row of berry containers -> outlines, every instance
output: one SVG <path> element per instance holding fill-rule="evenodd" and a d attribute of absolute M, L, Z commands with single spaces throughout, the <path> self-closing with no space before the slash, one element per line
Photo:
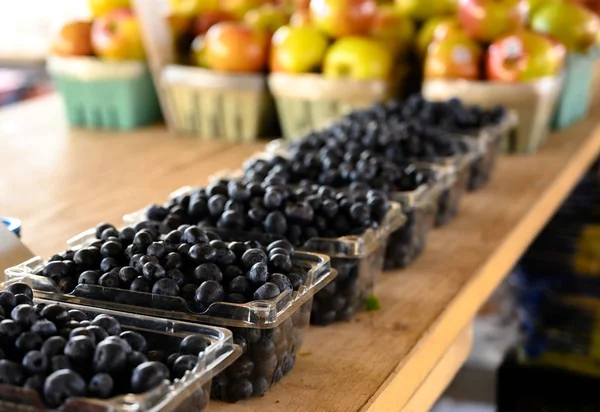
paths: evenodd
<path fill-rule="evenodd" d="M 212 398 L 234 401 L 263 394 L 271 385 L 276 383 L 293 368 L 297 354 L 302 345 L 302 336 L 309 323 L 314 295 L 337 278 L 337 271 L 331 270 L 329 258 L 323 255 L 304 252 L 296 252 L 293 259 L 294 266 L 303 269 L 307 275 L 304 284 L 294 291 L 284 291 L 272 300 L 256 300 L 246 303 L 214 302 L 202 312 L 180 297 L 173 297 L 89 284 L 77 284 L 72 291 L 66 291 L 63 285 L 43 275 L 43 269 L 46 262 L 38 256 L 6 271 L 8 282 L 25 282 L 31 286 L 36 296 L 46 299 L 81 305 L 87 307 L 153 317 L 157 317 L 198 324 L 207 324 L 229 329 L 233 335 L 233 341 L 241 348 L 242 356 L 226 370 L 213 380 Z M 91 229 L 69 240 L 68 245 L 70 251 L 77 251 L 98 241 L 95 229 Z M 233 239 L 241 236 L 245 241 L 251 239 L 243 235 L 228 235 Z"/>
<path fill-rule="evenodd" d="M 321 253 L 330 257 L 332 266 L 338 273 L 337 279 L 315 295 L 310 321 L 314 324 L 326 325 L 335 321 L 351 319 L 364 305 L 366 300 L 373 292 L 376 281 L 383 269 L 385 253 L 391 233 L 404 226 L 406 219 L 400 203 L 392 202 L 378 229 L 368 229 L 359 235 L 349 235 L 336 238 L 329 238 L 317 237 L 309 239 L 302 245 L 301 250 L 313 253 Z M 253 239 L 257 237 L 262 241 L 266 239 L 273 240 L 282 238 L 253 232 L 228 231 L 212 228 L 208 229 L 218 234 L 228 241 L 235 241 Z M 149 219 L 145 208 L 124 216 L 125 224 L 136 225 Z M 195 189 L 191 187 L 184 187 L 170 194 L 169 199 L 174 199 L 190 195 Z"/>
<path fill-rule="evenodd" d="M 65 311 L 73 311 L 92 319 L 98 316 L 110 316 L 119 323 L 121 332 L 131 331 L 144 337 L 148 347 L 141 349 L 150 359 L 151 354 L 164 355 L 163 363 L 168 356 L 178 356 L 184 339 L 199 339 L 204 342 L 195 362 L 195 366 L 171 380 L 167 378 L 153 387 L 140 393 L 129 393 L 102 399 L 95 397 L 69 397 L 62 400 L 61 410 L 124 411 L 128 410 L 163 411 L 195 410 L 205 411 L 209 405 L 212 379 L 233 363 L 241 355 L 242 349 L 233 342 L 233 335 L 228 329 L 157 317 L 133 314 L 79 304 L 76 299 L 71 299 L 72 303 L 61 302 L 59 306 Z M 0 409 L 5 410 L 41 411 L 48 410 L 43 398 L 44 389 L 41 394 L 29 384 L 18 386 L 4 378 L 0 387 Z M 12 286 L 21 288 L 20 280 L 34 287 L 37 279 L 19 276 L 11 276 L 2 286 L 2 292 L 10 291 Z M 36 293 L 30 304 L 49 305 L 56 302 L 41 298 L 43 293 Z M 7 347 L 9 342 L 4 341 L 6 354 L 10 357 Z M 124 388 L 113 388 L 121 393 Z M 71 363 L 71 368 L 79 367 Z M 71 389 L 62 389 L 66 393 Z M 53 394 L 60 397 L 64 395 Z"/>

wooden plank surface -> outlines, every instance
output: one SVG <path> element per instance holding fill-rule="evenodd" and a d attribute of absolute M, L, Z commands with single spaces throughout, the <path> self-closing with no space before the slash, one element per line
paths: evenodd
<path fill-rule="evenodd" d="M 595 130 L 598 121 L 588 120 L 565 132 L 553 135 L 540 154 L 533 156 L 502 157 L 490 186 L 479 192 L 465 196 L 459 216 L 447 226 L 432 233 L 427 252 L 412 266 L 404 271 L 386 272 L 379 280 L 376 292 L 382 303 L 382 311 L 361 314 L 352 322 L 310 329 L 294 371 L 263 397 L 232 405 L 214 403 L 211 410 L 244 411 L 353 411 L 357 410 L 396 411 L 406 406 L 474 315 L 595 158 L 600 148 L 600 130 Z M 62 248 L 66 238 L 103 220 L 118 222 L 121 215 L 153 201 L 162 201 L 170 191 L 182 185 L 204 183 L 210 173 L 237 166 L 264 143 L 235 146 L 224 143 L 171 137 L 160 126 L 128 134 L 117 134 L 69 131 L 63 122 L 64 114 L 55 95 L 0 111 L 0 146 L 4 155 L 0 167 L 0 212 L 23 219 L 23 240 L 35 252 L 46 256 Z"/>

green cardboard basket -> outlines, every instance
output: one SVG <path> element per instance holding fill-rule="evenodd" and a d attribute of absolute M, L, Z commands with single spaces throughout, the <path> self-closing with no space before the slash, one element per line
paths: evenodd
<path fill-rule="evenodd" d="M 118 130 L 129 130 L 158 121 L 161 117 L 161 111 L 151 76 L 144 62 L 133 61 L 119 62 L 105 62 L 89 57 L 51 57 L 48 61 L 48 70 L 64 101 L 68 121 L 71 126 Z"/>
<path fill-rule="evenodd" d="M 584 118 L 587 114 L 591 104 L 592 90 L 592 82 L 595 63 L 598 59 L 599 53 L 597 49 L 594 49 L 587 54 L 573 53 L 568 53 L 567 58 L 563 89 L 557 105 L 552 124 L 553 128 L 558 130 L 566 128 Z"/>

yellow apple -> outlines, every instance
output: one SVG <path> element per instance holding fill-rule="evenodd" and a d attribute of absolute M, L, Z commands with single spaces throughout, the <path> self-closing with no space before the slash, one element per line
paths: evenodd
<path fill-rule="evenodd" d="M 243 21 L 248 25 L 253 28 L 270 32 L 274 32 L 281 27 L 287 24 L 289 20 L 289 16 L 283 9 L 272 4 L 263 4 L 261 7 L 249 10 L 245 15 Z"/>
<path fill-rule="evenodd" d="M 268 2 L 265 0 L 220 0 L 219 5 L 220 9 L 232 15 L 236 18 L 241 20 L 248 11 L 252 9 L 257 8 Z"/>
<path fill-rule="evenodd" d="M 300 73 L 310 72 L 321 67 L 328 45 L 328 38 L 315 28 L 311 27 L 299 27 L 283 26 L 276 31 L 273 36 L 271 42 L 270 67 L 273 72 Z"/>
<path fill-rule="evenodd" d="M 360 80 L 388 80 L 392 74 L 393 64 L 393 56 L 391 52 L 377 40 L 363 37 L 353 36 L 348 36 L 337 40 L 329 49 L 326 54 L 323 67 L 323 76 L 336 79 L 345 78 Z"/>
<path fill-rule="evenodd" d="M 123 8 L 129 8 L 130 4 L 129 0 L 88 0 L 88 5 L 93 17 L 98 17 L 107 13 L 113 10 Z"/>
<path fill-rule="evenodd" d="M 96 55 L 101 58 L 107 60 L 140 60 L 145 58 L 145 52 L 141 35 L 141 29 L 138 21 L 130 10 L 126 9 L 117 9 L 95 20 L 92 25 L 91 39 L 93 48 Z"/>
<path fill-rule="evenodd" d="M 190 17 L 195 17 L 199 14 L 208 11 L 213 11 L 219 9 L 219 0 L 168 0 L 171 12 L 177 14 L 184 15 Z"/>
<path fill-rule="evenodd" d="M 433 42 L 441 39 L 453 32 L 462 31 L 460 24 L 455 17 L 435 17 L 430 19 L 423 25 L 418 34 L 416 44 L 417 50 L 420 56 L 425 56 L 428 46 Z"/>
<path fill-rule="evenodd" d="M 430 18 L 442 15 L 450 15 L 456 13 L 457 9 L 457 0 L 395 0 L 395 3 L 404 14 L 418 21 L 424 21 Z"/>

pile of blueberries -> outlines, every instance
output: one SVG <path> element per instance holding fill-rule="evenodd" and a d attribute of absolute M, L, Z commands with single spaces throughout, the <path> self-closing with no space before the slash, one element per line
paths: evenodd
<path fill-rule="evenodd" d="M 156 387 L 166 379 L 177 379 L 196 366 L 199 354 L 210 345 L 210 341 L 199 335 L 190 335 L 178 341 L 178 345 L 169 353 L 164 341 L 152 342 L 152 336 L 146 337 L 136 331 L 128 330 L 123 331 L 119 322 L 113 317 L 101 314 L 90 320 L 85 312 L 75 309 L 68 310 L 59 304 L 32 303 L 32 289 L 24 283 L 15 283 L 0 293 L 0 312 L 3 319 L 0 323 L 0 384 L 16 386 L 34 390 L 48 407 L 57 408 L 71 397 L 87 397 L 104 399 L 128 393 L 144 393 Z"/>
<path fill-rule="evenodd" d="M 119 231 L 109 223 L 101 223 L 96 228 L 96 241 L 75 251 L 69 250 L 52 257 L 39 274 L 52 280 L 60 286 L 63 292 L 72 292 L 77 285 L 96 285 L 113 289 L 113 296 L 105 290 L 94 293 L 94 288 L 78 288 L 75 294 L 90 293 L 88 297 L 120 300 L 144 306 L 148 305 L 165 309 L 177 309 L 174 305 L 186 303 L 181 309 L 199 313 L 205 312 L 211 304 L 218 302 L 244 303 L 254 300 L 267 300 L 275 298 L 283 292 L 296 290 L 306 282 L 307 273 L 305 267 L 292 261 L 295 251 L 293 246 L 285 240 L 276 241 L 265 246 L 256 241 L 224 243 L 214 232 L 205 232 L 196 226 L 182 225 L 161 238 L 158 223 L 143 222 L 133 227 L 126 227 Z M 140 292 L 144 294 L 127 294 L 119 290 Z"/>

